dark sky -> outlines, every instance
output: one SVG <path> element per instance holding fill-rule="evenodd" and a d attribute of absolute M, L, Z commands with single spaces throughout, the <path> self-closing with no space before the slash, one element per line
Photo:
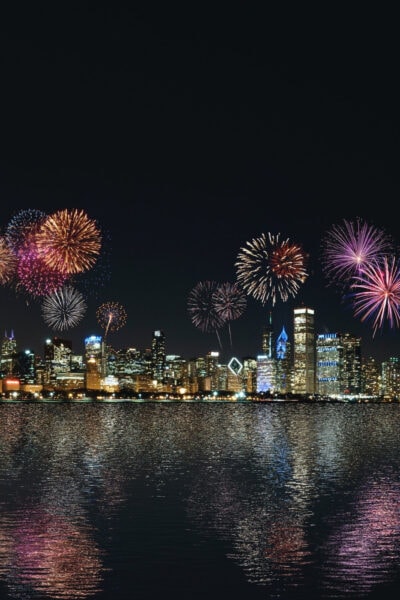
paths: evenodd
<path fill-rule="evenodd" d="M 310 256 L 309 278 L 294 300 L 279 302 L 273 312 L 274 328 L 291 330 L 293 307 L 304 303 L 316 309 L 317 332 L 345 330 L 363 337 L 364 352 L 382 358 L 399 354 L 398 331 L 387 328 L 372 339 L 372 325 L 359 322 L 321 275 L 320 239 L 333 223 L 360 216 L 400 239 L 397 212 L 399 195 L 398 38 L 393 14 L 325 8 L 320 12 L 281 7 L 281 12 L 268 8 L 222 7 L 154 5 L 114 7 L 100 3 L 80 3 L 78 8 L 29 5 L 3 13 L 0 21 L 1 77 L 1 104 L 0 157 L 1 231 L 19 209 L 35 208 L 50 213 L 62 208 L 83 208 L 109 233 L 110 279 L 91 296 L 86 316 L 78 326 L 63 333 L 48 330 L 42 319 L 39 304 L 17 296 L 12 289 L 0 289 L 0 330 L 13 330 L 20 346 L 41 352 L 44 339 L 52 334 L 72 339 L 76 353 L 82 352 L 84 336 L 103 333 L 95 317 L 96 308 L 105 301 L 119 301 L 129 313 L 126 325 L 108 338 L 115 347 L 149 347 L 153 329 L 165 331 L 168 352 L 189 357 L 220 349 L 215 335 L 202 333 L 191 322 L 187 312 L 187 296 L 198 280 L 234 281 L 234 264 L 241 245 L 264 232 L 280 233 L 303 245 Z M 261 349 L 261 331 L 269 309 L 249 297 L 246 313 L 231 325 L 233 344 L 223 331 L 223 355 L 256 355 Z"/>

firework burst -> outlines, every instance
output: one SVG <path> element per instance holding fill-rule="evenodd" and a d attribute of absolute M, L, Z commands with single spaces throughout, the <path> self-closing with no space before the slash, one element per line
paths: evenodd
<path fill-rule="evenodd" d="M 385 257 L 380 262 L 376 261 L 364 265 L 361 273 L 355 276 L 351 287 L 354 291 L 351 295 L 353 299 L 354 309 L 354 313 L 356 317 L 360 317 L 361 321 L 372 320 L 373 332 L 374 337 L 378 329 L 382 329 L 386 320 L 391 328 L 400 327 L 400 264 L 395 256 Z"/>
<path fill-rule="evenodd" d="M 222 316 L 215 310 L 214 294 L 217 290 L 219 285 L 216 281 L 199 281 L 189 293 L 187 307 L 192 323 L 203 332 L 207 333 L 214 332 L 216 333 L 220 346 L 221 346 L 218 330 L 223 326 L 225 322 Z"/>
<path fill-rule="evenodd" d="M 2 236 L 0 236 L 0 284 L 3 285 L 10 283 L 13 279 L 16 273 L 17 260 L 14 254 L 8 245 L 5 238 Z"/>
<path fill-rule="evenodd" d="M 22 289 L 33 297 L 42 297 L 53 293 L 62 287 L 66 281 L 67 277 L 66 273 L 60 272 L 54 269 L 48 267 L 44 260 L 37 253 L 34 247 L 25 250 L 18 260 L 17 271 L 17 289 Z"/>
<path fill-rule="evenodd" d="M 235 265 L 237 269 L 237 280 L 247 294 L 252 296 L 264 304 L 270 299 L 273 306 L 279 297 L 284 303 L 290 296 L 295 297 L 301 285 L 307 279 L 306 256 L 300 245 L 292 242 L 288 239 L 280 240 L 280 234 L 273 235 L 269 233 L 253 239 L 240 249 Z"/>
<path fill-rule="evenodd" d="M 218 285 L 212 297 L 213 307 L 218 316 L 225 322 L 227 322 L 229 331 L 230 342 L 232 347 L 232 336 L 230 322 L 239 318 L 245 310 L 247 305 L 247 300 L 246 295 L 237 283 L 224 282 Z"/>
<path fill-rule="evenodd" d="M 49 268 L 66 273 L 70 275 L 87 271 L 93 267 L 101 249 L 101 232 L 95 220 L 89 218 L 83 210 L 75 209 L 65 209 L 56 212 L 45 219 L 35 237 L 36 244 L 40 255 Z"/>
<path fill-rule="evenodd" d="M 25 209 L 17 212 L 9 222 L 5 232 L 5 239 L 12 252 L 17 255 L 24 247 L 30 243 L 30 239 L 35 236 L 35 235 L 46 218 L 46 213 L 36 209 Z"/>
<path fill-rule="evenodd" d="M 86 312 L 87 306 L 82 294 L 73 287 L 69 285 L 65 285 L 59 290 L 50 295 L 45 297 L 42 304 L 42 315 L 45 322 L 48 326 L 55 330 L 66 330 L 76 326 L 81 320 Z"/>
<path fill-rule="evenodd" d="M 104 336 L 106 337 L 108 332 L 115 332 L 125 325 L 127 317 L 127 314 L 125 309 L 120 303 L 112 301 L 103 303 L 99 306 L 96 312 L 96 316 L 99 324 L 105 331 Z"/>
<path fill-rule="evenodd" d="M 362 269 L 372 261 L 378 261 L 386 254 L 391 253 L 393 245 L 391 239 L 384 231 L 369 224 L 358 217 L 355 221 L 348 221 L 344 219 L 342 223 L 333 225 L 322 239 L 322 255 L 321 259 L 323 271 L 329 283 L 341 286 L 346 286 L 353 276 L 359 276 Z"/>

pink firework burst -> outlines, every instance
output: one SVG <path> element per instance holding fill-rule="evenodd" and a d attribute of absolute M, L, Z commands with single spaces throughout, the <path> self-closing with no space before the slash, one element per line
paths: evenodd
<path fill-rule="evenodd" d="M 61 288 L 68 278 L 67 274 L 48 267 L 44 261 L 32 247 L 29 251 L 25 251 L 19 258 L 18 262 L 17 271 L 18 282 L 17 287 L 20 287 L 34 297 L 43 297 L 52 294 Z"/>
<path fill-rule="evenodd" d="M 350 221 L 344 219 L 342 223 L 333 225 L 322 240 L 322 269 L 330 284 L 341 285 L 347 285 L 354 275 L 360 275 L 361 269 L 372 261 L 376 261 L 392 251 L 393 245 L 391 238 L 381 229 L 375 227 L 360 218 Z"/>
<path fill-rule="evenodd" d="M 400 327 L 400 264 L 395 256 L 387 257 L 386 255 L 381 261 L 377 261 L 364 265 L 361 273 L 355 277 L 351 287 L 354 291 L 352 295 L 355 310 L 354 314 L 363 321 L 372 319 L 373 323 L 373 335 L 375 335 L 378 329 L 383 327 L 387 320 L 391 328 Z"/>

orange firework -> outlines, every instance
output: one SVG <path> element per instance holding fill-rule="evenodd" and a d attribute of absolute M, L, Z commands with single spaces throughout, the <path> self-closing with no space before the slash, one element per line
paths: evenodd
<path fill-rule="evenodd" d="M 36 236 L 36 244 L 40 255 L 49 268 L 65 273 L 69 275 L 87 271 L 93 267 L 98 257 L 101 247 L 101 232 L 95 220 L 89 218 L 85 211 L 78 209 L 63 209 L 47 217 L 41 226 Z"/>
<path fill-rule="evenodd" d="M 5 284 L 9 283 L 15 274 L 17 262 L 15 257 L 5 241 L 4 237 L 0 237 L 0 284 Z"/>

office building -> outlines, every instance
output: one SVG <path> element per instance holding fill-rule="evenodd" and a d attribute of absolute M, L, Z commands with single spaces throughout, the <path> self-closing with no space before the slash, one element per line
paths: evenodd
<path fill-rule="evenodd" d="M 293 393 L 301 395 L 313 395 L 316 391 L 316 358 L 314 324 L 315 310 L 307 307 L 295 308 L 293 315 L 294 319 L 293 334 Z"/>

